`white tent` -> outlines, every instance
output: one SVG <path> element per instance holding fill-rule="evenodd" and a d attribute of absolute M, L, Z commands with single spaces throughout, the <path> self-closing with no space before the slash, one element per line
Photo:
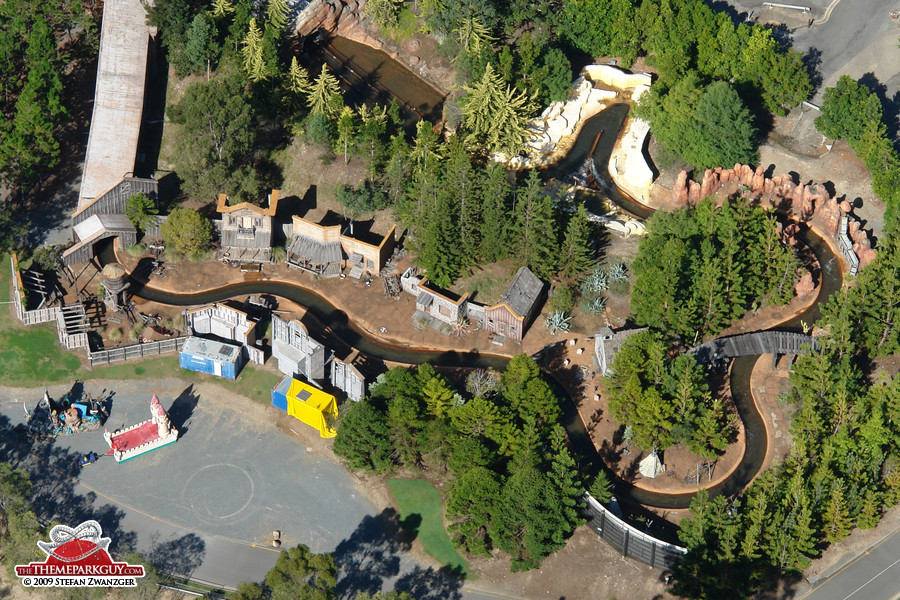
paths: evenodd
<path fill-rule="evenodd" d="M 640 462 L 639 466 L 639 470 L 642 476 L 649 478 L 654 478 L 664 471 L 664 466 L 662 465 L 656 452 L 654 451 Z"/>

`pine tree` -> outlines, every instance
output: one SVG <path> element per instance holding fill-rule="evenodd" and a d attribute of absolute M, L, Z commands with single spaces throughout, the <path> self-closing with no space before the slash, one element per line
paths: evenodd
<path fill-rule="evenodd" d="M 440 158 L 439 136 L 433 130 L 429 122 L 422 120 L 416 123 L 416 133 L 410 153 L 410 157 L 415 163 L 417 172 L 424 172 L 431 168 L 437 167 L 434 163 Z"/>
<path fill-rule="evenodd" d="M 288 12 L 287 0 L 269 0 L 266 7 L 266 27 L 271 29 L 275 34 L 276 39 L 280 37 L 284 30 L 287 24 L 287 18 Z"/>
<path fill-rule="evenodd" d="M 455 395 L 453 391 L 443 378 L 435 376 L 431 378 L 425 386 L 422 392 L 425 403 L 428 409 L 429 413 L 439 418 L 443 418 L 455 401 Z"/>
<path fill-rule="evenodd" d="M 581 276 L 594 266 L 595 261 L 591 245 L 591 227 L 587 217 L 587 212 L 583 204 L 580 204 L 575 214 L 571 216 L 567 226 L 559 260 L 561 267 L 561 273 L 563 277 Z"/>
<path fill-rule="evenodd" d="M 356 116 L 352 108 L 344 106 L 337 120 L 337 137 L 336 144 L 344 156 L 346 165 L 349 161 L 349 149 L 356 130 Z"/>
<path fill-rule="evenodd" d="M 568 528 L 573 529 L 583 521 L 579 514 L 578 508 L 585 488 L 578 479 L 578 468 L 566 444 L 565 438 L 566 434 L 562 426 L 557 424 L 552 427 L 550 437 L 552 457 L 550 472 L 553 480 L 558 487 L 559 501 L 556 510 L 560 511 L 562 519 L 566 522 Z"/>
<path fill-rule="evenodd" d="M 530 268 L 535 274 L 544 279 L 550 279 L 557 271 L 557 247 L 558 241 L 553 206 L 549 197 L 541 189 L 537 173 L 533 170 L 529 172 L 524 190 L 519 193 L 514 210 L 515 214 L 514 243 L 518 260 Z"/>
<path fill-rule="evenodd" d="M 266 79 L 268 76 L 267 68 L 263 56 L 263 51 L 262 34 L 258 26 L 255 18 L 251 18 L 249 24 L 248 31 L 244 38 L 241 51 L 242 55 L 242 64 L 245 72 L 251 81 L 256 82 Z"/>
<path fill-rule="evenodd" d="M 535 108 L 532 99 L 506 85 L 489 63 L 482 77 L 470 86 L 465 86 L 466 95 L 460 102 L 463 111 L 465 128 L 467 132 L 466 141 L 468 145 L 483 148 L 490 154 L 500 153 L 511 156 L 519 154 L 524 148 L 529 135 L 527 128 L 529 118 Z"/>
<path fill-rule="evenodd" d="M 336 116 L 340 109 L 336 111 L 337 103 L 334 99 L 336 97 L 341 97 L 340 88 L 337 78 L 332 74 L 327 66 L 323 65 L 319 75 L 312 85 L 307 97 L 307 102 L 312 114 L 322 114 L 330 119 Z"/>
<path fill-rule="evenodd" d="M 299 96 L 305 96 L 310 93 L 312 86 L 309 80 L 309 73 L 305 68 L 299 65 L 296 55 L 292 57 L 287 76 L 287 89 L 293 94 Z"/>
<path fill-rule="evenodd" d="M 836 480 L 832 487 L 831 494 L 827 500 L 824 514 L 822 515 L 823 531 L 825 540 L 833 543 L 839 541 L 848 535 L 852 527 L 852 521 L 844 496 L 843 486 Z"/>
<path fill-rule="evenodd" d="M 216 19 L 222 18 L 230 14 L 234 13 L 234 7 L 229 0 L 213 0 L 211 13 L 213 17 L 218 18 Z"/>
<path fill-rule="evenodd" d="M 420 255 L 420 262 L 425 269 L 429 279 L 442 287 L 449 287 L 458 276 L 462 261 L 461 251 L 458 242 L 458 225 L 455 218 L 458 211 L 454 200 L 449 194 L 439 193 L 437 205 L 431 213 L 427 215 L 427 224 L 425 228 Z"/>
<path fill-rule="evenodd" d="M 881 518 L 881 495 L 868 489 L 863 498 L 863 502 L 856 523 L 857 527 L 861 529 L 870 529 L 876 527 Z"/>
<path fill-rule="evenodd" d="M 460 20 L 454 32 L 461 47 L 471 56 L 476 56 L 480 54 L 483 48 L 489 47 L 494 40 L 489 31 L 484 25 L 479 17 L 474 15 L 468 15 Z"/>
<path fill-rule="evenodd" d="M 448 529 L 451 538 L 458 547 L 471 554 L 489 556 L 491 545 L 490 537 L 488 533 L 491 528 L 496 503 L 500 497 L 501 484 L 496 474 L 484 467 L 474 467 L 463 474 L 453 483 L 447 503 L 447 517 L 450 522 Z"/>
<path fill-rule="evenodd" d="M 507 173 L 503 168 L 493 163 L 489 168 L 486 179 L 481 188 L 481 196 L 482 216 L 479 237 L 481 242 L 480 255 L 484 260 L 493 262 L 504 258 L 508 255 L 510 250 L 508 236 L 510 225 L 508 221 L 510 214 L 508 203 L 511 191 Z"/>

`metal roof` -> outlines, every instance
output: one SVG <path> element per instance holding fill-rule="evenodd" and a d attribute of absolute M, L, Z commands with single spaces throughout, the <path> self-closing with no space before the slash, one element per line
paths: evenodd
<path fill-rule="evenodd" d="M 295 235 L 288 249 L 288 254 L 297 255 L 314 264 L 324 264 L 340 262 L 342 258 L 342 252 L 340 242 L 321 242 L 310 237 L 301 235 Z"/>

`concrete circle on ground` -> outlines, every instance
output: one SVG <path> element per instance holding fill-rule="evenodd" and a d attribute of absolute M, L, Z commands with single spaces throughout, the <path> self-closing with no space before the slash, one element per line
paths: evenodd
<path fill-rule="evenodd" d="M 203 467 L 187 480 L 182 490 L 182 498 L 198 517 L 219 520 L 233 519 L 249 506 L 254 496 L 255 485 L 247 470 L 232 464 L 220 463 Z"/>

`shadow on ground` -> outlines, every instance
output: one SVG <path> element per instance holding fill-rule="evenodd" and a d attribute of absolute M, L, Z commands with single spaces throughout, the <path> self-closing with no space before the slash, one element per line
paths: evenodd
<path fill-rule="evenodd" d="M 343 600 L 352 599 L 359 593 L 375 594 L 384 587 L 392 587 L 396 590 L 409 592 L 418 600 L 457 600 L 461 598 L 462 579 L 452 569 L 415 566 L 404 572 L 401 555 L 409 552 L 414 536 L 403 530 L 395 509 L 389 507 L 377 515 L 365 517 L 354 532 L 337 546 L 333 554 L 339 570 L 336 598 Z M 396 578 L 392 586 L 389 582 Z"/>

